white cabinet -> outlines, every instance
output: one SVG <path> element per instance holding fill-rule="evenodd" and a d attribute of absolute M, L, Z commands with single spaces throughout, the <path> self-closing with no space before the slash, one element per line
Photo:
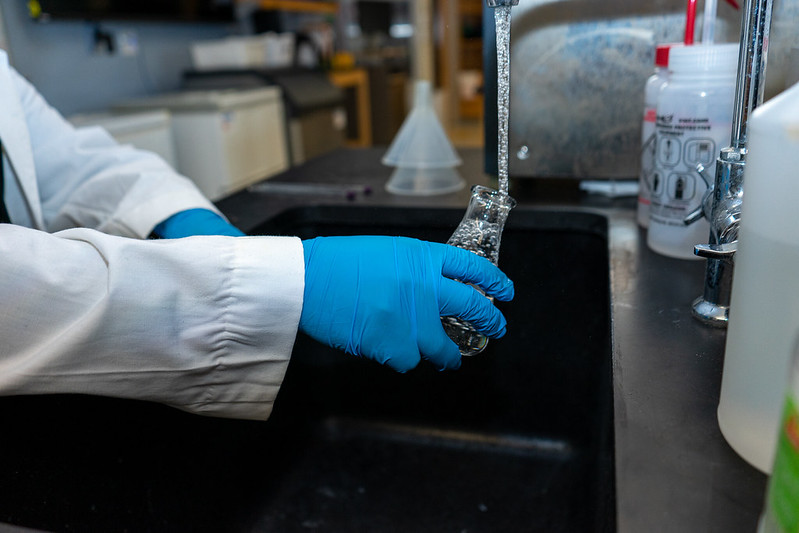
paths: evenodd
<path fill-rule="evenodd" d="M 287 169 L 289 164 L 285 117 L 280 89 L 275 86 L 249 90 L 189 91 L 123 102 L 114 107 L 116 111 L 140 111 L 144 109 L 165 109 L 170 111 L 178 171 L 193 180 L 210 199 L 215 200 L 241 189 L 246 186 L 274 175 Z"/>

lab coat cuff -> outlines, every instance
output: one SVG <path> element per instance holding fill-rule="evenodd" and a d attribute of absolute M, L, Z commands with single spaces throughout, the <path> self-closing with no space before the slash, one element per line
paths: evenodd
<path fill-rule="evenodd" d="M 231 305 L 226 307 L 223 323 L 226 328 L 226 337 L 233 342 L 229 349 L 221 349 L 219 353 L 219 368 L 209 385 L 210 402 L 190 407 L 193 411 L 207 415 L 264 420 L 270 416 L 275 398 L 284 378 L 296 337 L 302 306 L 304 286 L 304 261 L 301 241 L 295 238 L 277 237 L 241 237 L 233 239 L 236 250 L 233 266 L 234 273 L 229 291 Z"/>

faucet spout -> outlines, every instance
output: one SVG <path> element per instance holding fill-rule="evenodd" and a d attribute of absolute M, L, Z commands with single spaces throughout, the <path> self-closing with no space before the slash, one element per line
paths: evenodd
<path fill-rule="evenodd" d="M 486 0 L 487 7 L 493 8 L 507 6 L 515 6 L 519 4 L 519 0 Z"/>

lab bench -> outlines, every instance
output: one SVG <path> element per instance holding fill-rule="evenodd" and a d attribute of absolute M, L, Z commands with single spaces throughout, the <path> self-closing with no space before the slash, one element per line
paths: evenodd
<path fill-rule="evenodd" d="M 746 463 L 727 444 L 718 427 L 716 415 L 722 371 L 725 331 L 704 326 L 691 316 L 691 301 L 702 293 L 705 262 L 671 259 L 648 250 L 645 231 L 635 224 L 635 199 L 612 199 L 582 194 L 574 181 L 554 180 L 514 180 L 511 192 L 522 206 L 577 209 L 603 214 L 609 221 L 613 362 L 617 530 L 624 533 L 653 532 L 755 532 L 762 503 L 767 477 Z M 272 196 L 246 191 L 230 196 L 217 206 L 245 231 L 284 209 L 311 204 L 342 204 L 429 207 L 466 207 L 469 195 L 468 188 L 446 196 L 406 197 L 388 194 L 382 189 L 392 170 L 379 162 L 384 150 L 375 148 L 334 152 L 273 178 L 273 182 L 304 183 L 306 188 L 301 194 Z M 458 169 L 469 184 L 497 185 L 483 171 L 482 149 L 461 151 L 464 164 Z M 320 189 L 321 195 L 312 191 L 321 185 L 337 184 L 341 189 Z M 361 186 L 369 186 L 371 194 L 364 194 Z"/>
<path fill-rule="evenodd" d="M 573 180 L 513 180 L 511 192 L 528 215 L 531 211 L 599 214 L 607 220 L 611 333 L 604 353 L 612 353 L 612 377 L 613 443 L 606 452 L 615 461 L 615 498 L 608 498 L 617 513 L 595 531 L 648 532 L 755 532 L 767 478 L 736 455 L 722 437 L 715 418 L 722 371 L 725 331 L 706 327 L 692 318 L 690 303 L 702 290 L 705 262 L 677 260 L 651 253 L 635 220 L 635 199 L 612 199 L 582 193 Z M 94 515 L 84 522 L 131 530 L 173 530 L 179 524 L 212 527 L 223 511 L 252 513 L 257 490 L 288 505 L 299 505 L 285 495 L 271 493 L 251 458 L 294 453 L 292 449 L 271 450 L 269 424 L 198 417 L 156 404 L 84 397 L 23 397 L 0 399 L 0 425 L 3 429 L 0 520 L 33 527 L 60 523 L 63 530 L 80 529 L 75 513 Z M 354 206 L 391 210 L 412 207 L 416 212 L 444 208 L 457 215 L 468 204 L 469 188 L 448 195 L 416 197 L 390 195 L 383 188 L 393 169 L 380 164 L 385 148 L 338 149 L 217 202 L 221 211 L 243 231 L 252 231 L 295 207 Z M 468 184 L 497 185 L 483 173 L 483 150 L 460 151 L 464 162 L 458 169 Z M 311 488 L 309 494 L 345 511 L 347 502 L 335 499 L 329 487 Z M 409 375 L 399 375 L 396 390 L 402 394 Z M 587 317 L 574 313 L 573 327 L 578 330 Z M 78 511 L 64 499 L 67 494 L 85 507 Z M 0 531 L 16 531 L 14 526 L 0 523 Z M 301 523 L 296 530 L 320 525 L 313 522 Z M 414 506 L 414 490 L 403 496 Z M 280 430 L 294 431 L 291 419 Z M 404 508 L 399 511 L 412 517 L 415 510 Z M 331 357 L 336 361 L 351 361 L 349 357 Z M 270 423 L 282 418 L 276 410 Z M 226 523 L 227 531 L 241 524 Z M 525 327 L 511 322 L 509 328 Z"/>

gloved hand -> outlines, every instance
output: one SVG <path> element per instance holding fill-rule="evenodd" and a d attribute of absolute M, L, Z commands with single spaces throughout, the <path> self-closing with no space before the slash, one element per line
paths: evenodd
<path fill-rule="evenodd" d="M 441 369 L 454 369 L 461 366 L 459 347 L 445 334 L 439 316 L 461 316 L 482 333 L 491 337 L 501 337 L 506 332 L 506 320 L 491 302 L 472 287 L 449 278 L 455 278 L 480 286 L 488 294 L 502 301 L 513 299 L 514 285 L 501 271 L 487 260 L 467 251 L 452 246 L 399 237 L 364 236 L 360 237 L 324 237 L 303 241 L 306 271 L 303 309 L 299 326 L 302 331 L 318 341 L 354 355 L 366 356 L 401 372 L 414 368 L 423 357 Z"/>
<path fill-rule="evenodd" d="M 245 236 L 245 234 L 216 213 L 207 209 L 197 208 L 178 212 L 157 225 L 152 231 L 155 236 L 166 239 L 171 239 L 197 235 Z"/>

